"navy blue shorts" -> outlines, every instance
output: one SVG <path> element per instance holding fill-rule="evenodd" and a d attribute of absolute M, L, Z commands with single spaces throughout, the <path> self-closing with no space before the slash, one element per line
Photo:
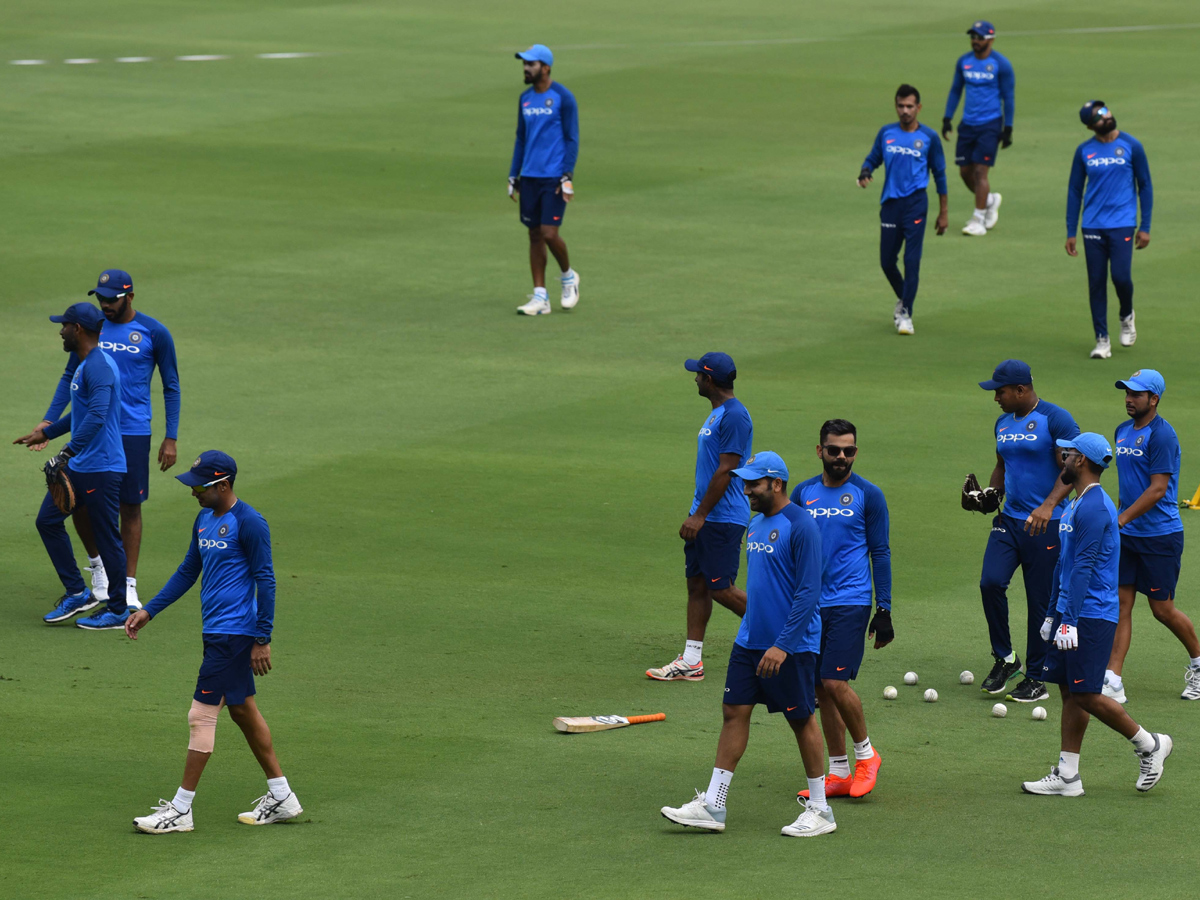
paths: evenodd
<path fill-rule="evenodd" d="M 1061 620 L 1061 614 L 1055 613 L 1052 639 L 1048 642 L 1043 669 L 1045 682 L 1066 685 L 1071 693 L 1101 693 L 1105 673 L 1110 657 L 1117 623 L 1100 619 L 1080 617 L 1077 624 L 1079 646 L 1077 650 L 1061 651 L 1055 645 L 1053 639 Z"/>
<path fill-rule="evenodd" d="M 1121 534 L 1120 540 L 1119 577 L 1117 582 L 1121 585 L 1134 585 L 1136 592 L 1144 594 L 1151 600 L 1173 600 L 1180 571 L 1185 534 L 1181 531 L 1169 535 L 1138 537 Z"/>
<path fill-rule="evenodd" d="M 149 488 L 149 462 L 151 442 L 151 435 L 122 435 L 122 439 L 126 461 L 126 471 L 120 487 L 120 503 L 128 505 L 139 505 L 148 498 Z"/>
<path fill-rule="evenodd" d="M 256 693 L 250 659 L 255 640 L 253 636 L 203 633 L 204 657 L 199 672 L 194 699 L 205 704 L 218 705 L 223 697 L 227 705 L 239 705 Z"/>
<path fill-rule="evenodd" d="M 864 656 L 866 632 L 868 628 L 872 610 L 871 605 L 836 605 L 820 608 L 822 632 L 819 673 L 822 679 L 855 680 Z"/>
<path fill-rule="evenodd" d="M 1002 117 L 981 125 L 959 124 L 955 161 L 957 165 L 982 164 L 990 167 L 995 165 L 1000 140 L 1003 127 Z"/>
<path fill-rule="evenodd" d="M 706 522 L 699 531 L 695 541 L 685 543 L 685 578 L 703 576 L 710 591 L 722 590 L 735 584 L 739 569 L 741 545 L 745 530 L 744 526 L 732 523 Z"/>
<path fill-rule="evenodd" d="M 748 705 L 765 704 L 770 713 L 783 712 L 786 719 L 803 720 L 814 714 L 816 707 L 815 687 L 817 656 L 811 652 L 789 654 L 776 676 L 761 679 L 756 673 L 757 665 L 766 651 L 748 649 L 734 643 L 728 666 L 723 703 L 730 705 Z"/>
<path fill-rule="evenodd" d="M 531 228 L 541 225 L 560 226 L 566 209 L 566 201 L 559 190 L 561 183 L 559 178 L 540 178 L 522 177 L 520 181 L 519 202 L 521 220 L 524 225 Z"/>

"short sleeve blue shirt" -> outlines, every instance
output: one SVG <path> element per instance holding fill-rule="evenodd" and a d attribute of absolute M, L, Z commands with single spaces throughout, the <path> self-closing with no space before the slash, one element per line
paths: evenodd
<path fill-rule="evenodd" d="M 1034 409 L 1025 416 L 1018 417 L 1011 413 L 1002 414 L 995 423 L 996 448 L 1005 465 L 1005 493 L 1004 514 L 1024 521 L 1053 490 L 1061 474 L 1058 459 L 1060 452 L 1055 440 L 1075 438 L 1081 431 L 1068 411 L 1040 399 Z M 1052 519 L 1060 518 L 1066 502 L 1065 498 L 1053 512 Z"/>
<path fill-rule="evenodd" d="M 698 433 L 698 447 L 695 474 L 695 489 L 689 515 L 697 510 L 720 463 L 720 455 L 724 453 L 738 454 L 743 462 L 752 456 L 753 424 L 747 409 L 738 399 L 731 398 L 711 411 Z M 750 518 L 749 502 L 743 492 L 742 479 L 732 476 L 724 494 L 707 516 L 709 522 L 728 523 L 746 526 Z"/>
<path fill-rule="evenodd" d="M 1116 428 L 1114 446 L 1119 484 L 1120 511 L 1129 508 L 1150 486 L 1150 475 L 1167 473 L 1170 477 L 1167 492 L 1152 508 L 1120 529 L 1122 534 L 1140 537 L 1160 536 L 1184 531 L 1178 507 L 1178 483 L 1181 464 L 1181 450 L 1176 432 L 1166 420 L 1157 414 L 1144 428 L 1135 428 L 1132 420 L 1128 420 Z"/>

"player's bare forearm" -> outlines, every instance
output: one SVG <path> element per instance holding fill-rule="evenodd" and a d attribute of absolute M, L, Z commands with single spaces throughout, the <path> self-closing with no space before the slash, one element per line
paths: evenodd
<path fill-rule="evenodd" d="M 1152 509 L 1166 494 L 1169 484 L 1169 474 L 1152 474 L 1151 479 L 1151 484 L 1136 501 L 1118 515 L 1118 526 L 1122 527 Z"/>
<path fill-rule="evenodd" d="M 1002 459 L 997 454 L 997 464 L 991 474 L 989 481 L 989 486 L 998 490 L 1003 489 L 1005 477 L 1005 467 Z"/>
<path fill-rule="evenodd" d="M 682 525 L 680 531 L 680 537 L 687 542 L 694 541 L 699 531 L 703 526 L 709 513 L 728 489 L 732 476 L 732 471 L 739 463 L 728 464 L 722 460 L 696 510 Z"/>
<path fill-rule="evenodd" d="M 37 445 L 45 446 L 48 440 L 43 431 L 41 425 L 32 432 L 13 441 L 13 445 L 25 445 L 30 447 L 30 449 L 40 449 Z"/>

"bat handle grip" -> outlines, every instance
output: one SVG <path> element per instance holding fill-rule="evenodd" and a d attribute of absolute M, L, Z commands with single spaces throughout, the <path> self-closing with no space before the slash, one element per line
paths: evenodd
<path fill-rule="evenodd" d="M 658 713 L 654 714 L 650 714 L 637 716 L 632 716 L 628 717 L 629 724 L 639 724 L 657 721 L 663 721 L 666 717 L 665 713 Z"/>

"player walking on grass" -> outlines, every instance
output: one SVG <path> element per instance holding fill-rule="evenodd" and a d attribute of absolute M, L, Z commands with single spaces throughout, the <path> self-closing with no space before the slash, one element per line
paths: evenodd
<path fill-rule="evenodd" d="M 785 836 L 810 837 L 834 831 L 838 827 L 826 799 L 821 731 L 815 719 L 817 654 L 821 639 L 821 620 L 817 612 L 821 588 L 821 536 L 813 518 L 787 498 L 788 467 L 777 454 L 767 451 L 754 455 L 735 473 L 745 481 L 744 490 L 754 511 L 747 548 L 748 570 L 748 604 L 729 659 L 723 705 L 723 726 L 719 738 L 715 764 L 708 789 L 680 808 L 662 807 L 661 815 L 678 824 L 719 832 L 725 829 L 727 796 L 734 771 L 747 746 L 752 712 L 756 704 L 765 703 L 769 712 L 782 712 L 795 734 L 809 783 L 809 796 L 799 817 L 781 830 Z"/>
<path fill-rule="evenodd" d="M 1082 206 L 1085 257 L 1088 276 L 1090 304 L 1096 343 L 1090 358 L 1111 358 L 1111 344 L 1107 323 L 1107 283 L 1110 273 L 1119 301 L 1120 345 L 1133 346 L 1136 336 L 1131 268 L 1133 249 L 1145 249 L 1150 242 L 1153 190 L 1146 154 L 1139 140 L 1118 130 L 1114 116 L 1101 100 L 1087 102 L 1080 110 L 1080 121 L 1096 134 L 1077 148 L 1072 165 L 1067 195 L 1067 255 L 1077 257 L 1076 236 Z M 1139 203 L 1141 212 L 1141 228 L 1136 227 Z"/>
<path fill-rule="evenodd" d="M 528 228 L 534 293 L 517 311 L 523 315 L 543 315 L 552 312 L 544 280 L 548 247 L 561 268 L 561 305 L 564 310 L 573 309 L 578 304 L 580 279 L 570 265 L 567 246 L 559 234 L 567 204 L 574 198 L 573 171 L 578 156 L 579 138 L 577 105 L 573 94 L 560 84 L 552 81 L 553 54 L 546 45 L 536 44 L 515 56 L 523 61 L 525 83 L 531 86 L 520 96 L 515 146 L 508 181 L 508 197 L 519 202 L 521 222 Z"/>
<path fill-rule="evenodd" d="M 989 169 L 995 165 L 999 148 L 1011 146 L 1014 115 L 1015 77 L 1011 63 L 993 48 L 995 29 L 989 21 L 977 21 L 968 29 L 972 50 L 958 59 L 946 106 L 942 129 L 942 139 L 948 139 L 953 129 L 952 119 L 965 90 L 965 98 L 956 149 L 956 160 L 963 182 L 975 197 L 975 211 L 962 230 L 965 235 L 984 236 L 996 224 L 1002 199 L 998 192 L 991 192 Z"/>
<path fill-rule="evenodd" d="M 736 587 L 741 544 L 750 516 L 750 506 L 734 470 L 752 454 L 753 424 L 745 406 L 734 396 L 735 364 L 731 357 L 721 352 L 708 352 L 699 359 L 685 360 L 685 369 L 694 373 L 698 394 L 709 401 L 712 409 L 699 430 L 694 493 L 689 515 L 678 532 L 684 542 L 685 574 L 688 597 L 685 652 L 664 667 L 647 669 L 646 675 L 655 680 L 702 680 L 705 674 L 702 659 L 703 643 L 714 600 L 742 617 L 746 609 L 746 593 Z"/>
<path fill-rule="evenodd" d="M 891 618 L 891 574 L 888 507 L 881 489 L 851 471 L 857 454 L 855 426 L 845 419 L 833 419 L 822 424 L 817 452 L 823 468 L 822 474 L 802 482 L 791 494 L 792 503 L 807 511 L 819 526 L 824 564 L 819 610 L 821 622 L 820 679 L 816 687 L 822 728 L 829 757 L 826 797 L 863 797 L 874 789 L 882 758 L 869 739 L 861 700 L 848 682 L 856 678 L 864 653 L 866 635 L 875 636 L 875 649 L 883 648 L 895 638 Z M 855 767 L 852 779 L 844 736 L 848 729 L 854 744 Z M 875 617 L 871 618 L 873 581 L 876 601 Z"/>
<path fill-rule="evenodd" d="M 885 166 L 885 179 L 881 199 L 881 223 L 880 256 L 882 268 L 897 297 L 894 313 L 894 324 L 899 334 L 913 335 L 912 312 L 919 281 L 919 273 L 928 208 L 927 188 L 930 170 L 934 173 L 940 204 L 935 233 L 943 235 L 948 225 L 948 203 L 944 156 L 935 131 L 917 122 L 921 107 L 919 90 L 903 83 L 897 90 L 894 100 L 899 122 L 884 126 L 877 134 L 873 147 L 864 161 L 857 182 L 864 190 L 873 179 L 873 172 L 881 164 Z M 902 276 L 896 264 L 902 245 L 904 249 L 905 272 Z"/>
<path fill-rule="evenodd" d="M 1178 506 L 1178 481 L 1181 463 L 1181 449 L 1175 430 L 1157 411 L 1166 383 L 1159 371 L 1143 368 L 1115 386 L 1125 391 L 1125 408 L 1130 419 L 1116 428 L 1115 439 L 1120 505 L 1118 520 L 1120 534 L 1119 594 L 1120 612 L 1111 656 L 1105 675 L 1103 693 L 1120 703 L 1127 702 L 1121 672 L 1131 642 L 1132 612 L 1138 591 L 1148 597 L 1154 617 L 1169 628 L 1184 646 L 1190 658 L 1181 699 L 1200 700 L 1200 642 L 1190 618 L 1175 606 L 1174 594 L 1181 566 L 1184 532 Z"/>
<path fill-rule="evenodd" d="M 996 512 L 983 560 L 980 588 L 995 662 L 981 689 L 990 694 L 1004 693 L 1008 681 L 1022 671 L 1021 661 L 1013 650 L 1009 626 L 1007 588 L 1018 566 L 1022 569 L 1027 605 L 1026 677 L 1006 697 L 1017 702 L 1034 702 L 1049 697 L 1041 680 L 1045 643 L 1038 633 L 1053 595 L 1053 572 L 1059 556 L 1059 537 L 1056 529 L 1070 488 L 1059 479 L 1062 463 L 1053 441 L 1075 437 L 1080 430 L 1068 411 L 1040 399 L 1034 391 L 1030 366 L 1019 360 L 1005 360 L 995 369 L 991 380 L 978 383 L 982 389 L 992 391 L 1003 413 L 995 423 L 996 463 L 987 488 L 980 490 L 974 474 L 968 476 L 961 501 L 964 509 L 986 513 Z"/>
<path fill-rule="evenodd" d="M 62 316 L 50 316 L 51 321 L 61 323 L 62 348 L 79 361 L 69 381 L 71 415 L 43 425 L 13 442 L 36 448 L 70 431 L 71 439 L 47 465 L 54 468 L 64 462 L 75 492 L 76 504 L 86 510 L 102 565 L 115 578 L 106 600 L 106 610 L 76 621 L 77 626 L 90 630 L 108 630 L 122 627 L 129 614 L 126 601 L 126 558 L 118 525 L 119 491 L 127 469 L 121 437 L 121 376 L 117 364 L 99 345 L 105 316 L 91 303 L 80 302 L 70 306 Z M 47 624 L 60 623 L 101 603 L 82 579 L 64 523 L 69 514 L 57 508 L 48 491 L 35 523 L 66 592 L 55 608 L 43 617 Z"/>
<path fill-rule="evenodd" d="M 294 818 L 303 811 L 277 760 L 269 728 L 256 706 L 254 675 L 265 676 L 271 670 L 270 647 L 276 592 L 269 528 L 261 514 L 234 495 L 237 463 L 223 451 L 211 450 L 200 454 L 189 471 L 175 477 L 190 488 L 201 508 L 193 526 L 191 541 L 183 563 L 159 593 L 143 609 L 132 613 L 124 629 L 132 640 L 150 620 L 186 593 L 203 573 L 201 592 L 204 656 L 188 718 L 190 737 L 182 782 L 173 801 L 161 800 L 150 815 L 133 819 L 138 831 L 155 834 L 193 830 L 192 802 L 202 773 L 214 749 L 216 727 L 221 707 L 227 707 L 267 777 L 268 792 L 257 800 L 253 810 L 238 815 L 238 822 L 260 826 Z"/>
<path fill-rule="evenodd" d="M 1170 735 L 1147 732 L 1130 718 L 1118 702 L 1103 695 L 1104 669 L 1112 649 L 1118 618 L 1118 572 L 1121 541 L 1117 510 L 1098 482 L 1113 456 L 1106 438 L 1094 433 L 1082 433 L 1073 440 L 1057 440 L 1063 463 L 1061 480 L 1072 487 L 1076 495 L 1058 525 L 1063 546 L 1055 572 L 1056 600 L 1040 631 L 1047 648 L 1044 666 L 1045 680 L 1059 685 L 1062 701 L 1060 760 L 1045 778 L 1021 785 L 1026 794 L 1081 796 L 1084 792 L 1079 770 L 1081 744 L 1091 715 L 1130 740 L 1141 764 L 1136 790 L 1147 792 L 1160 780 L 1165 760 L 1174 749 Z"/>

